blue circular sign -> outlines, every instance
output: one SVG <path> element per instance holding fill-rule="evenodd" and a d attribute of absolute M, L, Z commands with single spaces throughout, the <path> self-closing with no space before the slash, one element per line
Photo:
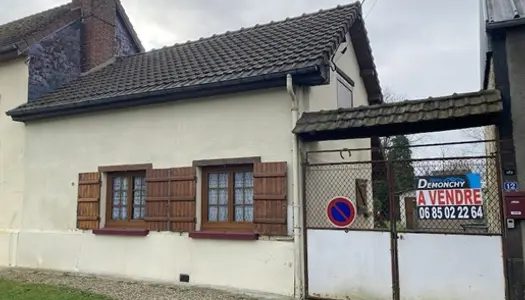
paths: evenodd
<path fill-rule="evenodd" d="M 327 209 L 327 215 L 330 222 L 336 227 L 348 227 L 355 221 L 356 211 L 355 205 L 346 197 L 336 197 L 329 201 Z"/>

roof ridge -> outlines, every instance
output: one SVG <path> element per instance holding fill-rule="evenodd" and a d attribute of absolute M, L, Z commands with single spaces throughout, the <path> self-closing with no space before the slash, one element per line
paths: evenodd
<path fill-rule="evenodd" d="M 223 32 L 224 33 L 215 34 L 205 37 L 201 37 L 195 40 L 189 40 L 185 42 L 180 43 L 176 43 L 170 46 L 166 45 L 160 48 L 150 50 L 146 52 L 138 53 L 122 57 L 120 58 L 125 58 L 157 52 L 176 47 L 177 46 L 189 45 L 207 41 L 211 39 L 214 39 L 222 37 L 229 36 L 243 32 L 259 29 L 259 28 L 272 25 L 277 25 L 298 20 L 309 17 L 321 14 L 333 12 L 333 11 L 350 7 L 355 6 L 356 8 L 360 8 L 361 4 L 359 0 L 348 4 L 340 5 L 326 9 L 319 9 L 318 11 L 309 13 L 304 13 L 301 15 L 292 17 L 288 17 L 284 19 L 276 21 L 271 21 L 266 23 L 260 24 L 256 24 L 246 28 L 242 27 L 236 30 Z"/>
<path fill-rule="evenodd" d="M 60 5 L 46 10 L 40 11 L 27 16 L 22 17 L 11 21 L 7 23 L 0 24 L 0 27 L 2 27 L 13 24 L 13 23 L 18 22 L 25 19 L 28 19 L 41 14 L 44 14 L 51 11 L 56 10 L 70 6 L 71 6 L 71 2 Z"/>

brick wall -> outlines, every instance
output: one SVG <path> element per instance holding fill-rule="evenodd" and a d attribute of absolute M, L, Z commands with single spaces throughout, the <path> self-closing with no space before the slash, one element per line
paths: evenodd
<path fill-rule="evenodd" d="M 116 4 L 114 0 L 74 0 L 75 4 L 80 6 L 82 11 L 83 20 L 82 39 L 82 70 L 87 71 L 97 66 L 106 62 L 116 55 L 116 35 L 115 31 L 116 21 Z"/>

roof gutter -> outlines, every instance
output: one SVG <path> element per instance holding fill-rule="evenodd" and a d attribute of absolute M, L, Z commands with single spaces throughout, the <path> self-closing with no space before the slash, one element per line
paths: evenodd
<path fill-rule="evenodd" d="M 0 55 L 3 55 L 8 54 L 14 51 L 17 51 L 18 49 L 18 47 L 17 46 L 13 44 L 8 44 L 10 45 L 0 47 Z"/>
<path fill-rule="evenodd" d="M 2 62 L 9 61 L 18 57 L 19 55 L 18 47 L 14 44 L 11 44 L 6 46 L 0 47 L 0 62 Z"/>
<path fill-rule="evenodd" d="M 185 99 L 202 97 L 267 88 L 277 87 L 286 85 L 286 77 L 288 73 L 295 75 L 297 79 L 304 78 L 304 81 L 309 81 L 316 80 L 323 83 L 324 78 L 319 78 L 320 67 L 317 65 L 300 69 L 247 78 L 239 79 L 202 85 L 197 85 L 137 94 L 95 99 L 74 103 L 68 103 L 63 105 L 52 107 L 35 108 L 27 111 L 15 109 L 7 111 L 6 115 L 11 116 L 13 120 L 22 122 L 34 120 L 105 110 L 162 103 Z M 298 79 L 298 83 L 302 83 Z"/>
<path fill-rule="evenodd" d="M 500 29 L 515 27 L 523 25 L 525 25 L 525 18 L 519 18 L 515 19 L 507 20 L 495 22 L 488 22 L 486 25 L 486 31 L 489 32 Z"/>

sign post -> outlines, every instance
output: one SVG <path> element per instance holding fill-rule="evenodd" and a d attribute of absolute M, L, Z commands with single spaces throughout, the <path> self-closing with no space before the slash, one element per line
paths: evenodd
<path fill-rule="evenodd" d="M 416 189 L 417 213 L 419 219 L 430 220 L 449 220 L 484 219 L 483 204 L 483 198 L 481 186 L 481 178 L 480 174 L 474 173 L 466 173 L 468 174 L 456 175 L 422 176 L 416 178 Z"/>
<path fill-rule="evenodd" d="M 327 211 L 327 215 L 328 219 L 332 225 L 338 228 L 345 228 L 351 226 L 355 219 L 356 213 L 357 213 L 355 205 L 346 197 L 339 196 L 332 199 L 328 202 Z"/>

